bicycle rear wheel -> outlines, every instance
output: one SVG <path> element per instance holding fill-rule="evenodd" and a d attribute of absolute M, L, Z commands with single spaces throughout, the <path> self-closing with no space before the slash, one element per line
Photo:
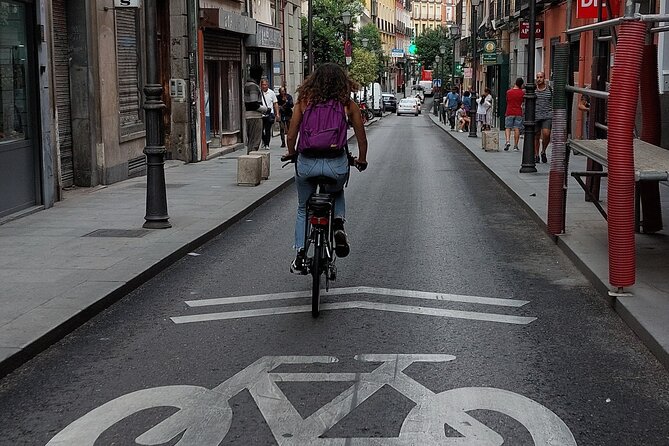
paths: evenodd
<path fill-rule="evenodd" d="M 319 316 L 320 302 L 321 274 L 323 269 L 322 246 L 319 242 L 314 245 L 314 253 L 312 258 L 311 271 L 313 279 L 312 284 L 312 315 L 314 318 Z"/>

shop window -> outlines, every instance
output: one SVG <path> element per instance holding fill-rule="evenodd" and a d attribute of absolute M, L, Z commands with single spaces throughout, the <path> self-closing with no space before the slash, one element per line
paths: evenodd
<path fill-rule="evenodd" d="M 140 54 L 141 48 L 139 18 L 139 10 L 131 8 L 115 10 L 117 61 L 117 72 L 119 107 L 119 123 L 121 136 L 126 136 L 144 130 L 144 123 L 141 96 L 142 84 L 141 58 Z"/>

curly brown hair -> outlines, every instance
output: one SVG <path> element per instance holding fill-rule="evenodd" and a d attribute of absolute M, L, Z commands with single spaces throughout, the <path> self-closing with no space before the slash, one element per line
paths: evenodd
<path fill-rule="evenodd" d="M 350 78 L 341 66 L 333 63 L 324 63 L 316 68 L 312 74 L 308 76 L 296 91 L 298 94 L 298 100 L 310 103 L 322 103 L 333 99 L 338 101 L 345 105 L 350 101 L 350 93 L 359 89 L 358 84 Z"/>

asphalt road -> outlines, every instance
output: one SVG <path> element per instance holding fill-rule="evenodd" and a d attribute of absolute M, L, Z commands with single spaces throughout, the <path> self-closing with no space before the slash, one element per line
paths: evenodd
<path fill-rule="evenodd" d="M 369 128 L 369 170 L 353 173 L 346 192 L 351 255 L 338 261 L 339 278 L 323 303 L 335 305 L 315 319 L 300 309 L 308 305 L 309 278 L 289 274 L 296 200 L 293 186 L 287 189 L 192 255 L 186 257 L 0 382 L 0 445 L 128 445 L 132 444 L 191 445 L 449 445 L 669 445 L 669 375 L 524 210 L 462 149 L 425 117 L 390 116 Z M 208 300 L 252 295 L 246 299 Z"/>

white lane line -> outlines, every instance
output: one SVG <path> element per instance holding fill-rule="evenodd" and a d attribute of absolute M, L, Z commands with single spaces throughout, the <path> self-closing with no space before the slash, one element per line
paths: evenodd
<path fill-rule="evenodd" d="M 369 294 L 413 298 L 429 300 L 434 300 L 479 304 L 512 307 L 520 307 L 530 302 L 529 301 L 512 299 L 483 297 L 430 292 L 369 287 L 362 286 L 360 287 L 353 287 L 335 288 L 322 295 Z M 269 294 L 240 296 L 234 297 L 191 300 L 184 302 L 191 307 L 197 307 L 255 302 L 263 302 L 279 300 L 305 298 L 311 297 L 311 292 L 307 291 L 300 292 L 292 292 Z"/>
<path fill-rule="evenodd" d="M 525 325 L 535 321 L 536 317 L 524 317 L 505 315 L 424 307 L 361 301 L 351 301 L 325 304 L 321 305 L 321 310 L 362 309 L 417 314 L 432 316 L 485 321 Z M 172 317 L 172 321 L 178 324 L 207 321 L 236 319 L 272 315 L 289 314 L 311 312 L 311 304 L 301 306 L 295 306 L 224 312 L 184 316 Z"/>

